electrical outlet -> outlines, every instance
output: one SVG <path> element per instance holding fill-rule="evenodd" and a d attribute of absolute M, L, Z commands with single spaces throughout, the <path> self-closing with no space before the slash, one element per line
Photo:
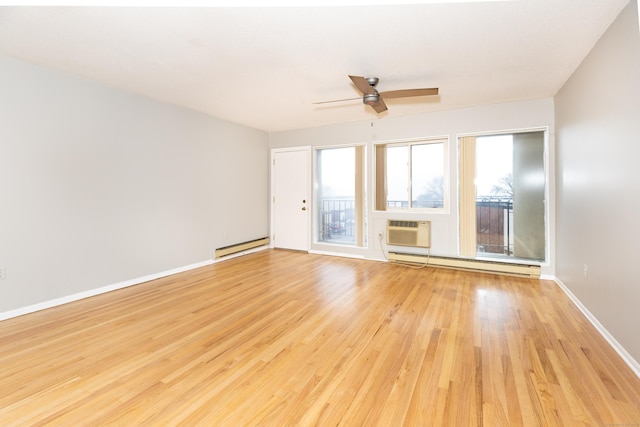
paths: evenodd
<path fill-rule="evenodd" d="M 4 267 L 0 267 L 0 280 L 5 279 L 6 277 L 6 268 Z"/>
<path fill-rule="evenodd" d="M 584 264 L 583 269 L 583 275 L 585 280 L 588 280 L 588 268 L 587 264 Z"/>

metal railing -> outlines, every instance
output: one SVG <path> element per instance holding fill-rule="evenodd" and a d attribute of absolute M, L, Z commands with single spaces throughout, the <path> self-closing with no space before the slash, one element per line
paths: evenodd
<path fill-rule="evenodd" d="M 321 200 L 319 232 L 318 241 L 328 243 L 355 244 L 355 200 L 351 198 L 329 198 Z"/>
<path fill-rule="evenodd" d="M 513 199 L 509 198 L 491 197 L 480 197 L 476 199 L 476 229 L 477 251 L 479 253 L 498 254 L 512 256 L 514 251 L 513 230 Z"/>

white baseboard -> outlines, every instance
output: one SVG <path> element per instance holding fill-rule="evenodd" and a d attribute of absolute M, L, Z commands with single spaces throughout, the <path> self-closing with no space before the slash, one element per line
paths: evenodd
<path fill-rule="evenodd" d="M 330 256 L 358 259 L 364 259 L 366 258 L 362 255 L 350 254 L 338 252 L 328 251 L 309 250 L 308 253 L 312 254 Z"/>
<path fill-rule="evenodd" d="M 74 294 L 65 296 L 20 308 L 0 313 L 0 321 L 24 315 L 87 298 L 146 282 L 164 277 L 198 268 L 261 250 L 268 249 L 268 245 L 263 247 L 257 248 L 241 252 L 215 260 L 208 260 L 169 270 L 137 278 Z"/>
<path fill-rule="evenodd" d="M 631 356 L 626 350 L 613 336 L 581 302 L 560 279 L 556 278 L 553 279 L 560 288 L 561 288 L 574 304 L 585 316 L 590 322 L 605 339 L 609 344 L 632 370 L 639 379 L 640 377 L 640 363 Z"/>
<path fill-rule="evenodd" d="M 92 289 L 78 293 L 50 300 L 24 307 L 0 313 L 0 321 L 46 309 L 102 294 L 146 282 L 171 275 L 209 265 L 216 261 L 211 260 L 205 261 L 149 275 L 117 283 L 94 289 Z"/>

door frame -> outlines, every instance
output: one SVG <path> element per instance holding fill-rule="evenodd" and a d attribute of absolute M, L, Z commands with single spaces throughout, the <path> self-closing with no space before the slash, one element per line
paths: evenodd
<path fill-rule="evenodd" d="M 536 126 L 538 127 L 508 129 L 497 131 L 488 131 L 458 134 L 456 137 L 457 141 L 458 169 L 458 178 L 459 186 L 463 184 L 460 175 L 462 170 L 460 161 L 461 157 L 461 138 L 470 137 L 495 136 L 499 135 L 523 133 L 540 132 L 544 133 L 543 154 L 543 165 L 545 181 L 544 198 L 544 222 L 545 244 L 545 257 L 543 261 L 533 260 L 526 261 L 532 263 L 539 265 L 543 268 L 543 275 L 548 275 L 544 270 L 547 266 L 551 275 L 553 275 L 555 251 L 555 189 L 554 160 L 552 154 L 554 149 L 553 130 L 548 126 Z M 469 256 L 473 257 L 478 255 L 463 255 L 462 246 L 462 242 L 461 223 L 464 219 L 464 214 L 458 209 L 458 236 L 457 240 L 458 248 L 458 255 L 463 256 Z M 504 259 L 505 262 L 520 263 L 520 261 L 513 259 Z M 461 193 L 459 188 L 457 199 L 460 208 Z M 475 158 L 475 146 L 473 149 Z M 475 195 L 475 185 L 473 191 Z M 472 235 L 475 236 L 475 230 Z M 473 174 L 475 177 L 475 169 Z M 475 237 L 473 239 L 475 245 Z"/>
<path fill-rule="evenodd" d="M 311 160 L 312 147 L 309 145 L 305 146 L 300 146 L 281 148 L 275 148 L 271 149 L 269 169 L 270 177 L 270 237 L 270 247 L 275 249 L 275 241 L 274 237 L 275 229 L 275 182 L 274 167 L 276 154 L 285 152 L 300 151 L 306 152 L 306 161 L 307 179 L 308 185 L 306 189 L 306 199 L 308 202 L 309 213 L 306 218 L 307 247 L 305 248 L 306 252 L 310 250 L 312 233 L 311 232 L 311 221 L 314 204 L 311 195 L 311 186 L 313 185 L 312 168 L 312 158 Z"/>

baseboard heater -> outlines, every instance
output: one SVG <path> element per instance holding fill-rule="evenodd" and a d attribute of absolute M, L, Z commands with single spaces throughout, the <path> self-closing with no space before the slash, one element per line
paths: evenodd
<path fill-rule="evenodd" d="M 215 259 L 225 256 L 233 254 L 269 244 L 270 240 L 268 236 L 263 238 L 257 239 L 224 247 L 219 248 L 215 250 Z"/>
<path fill-rule="evenodd" d="M 498 274 L 513 275 L 534 278 L 539 278 L 541 270 L 540 265 L 517 264 L 497 261 L 435 256 L 394 252 L 389 252 L 389 261 L 402 263 L 425 264 L 435 267 L 457 269 Z"/>

